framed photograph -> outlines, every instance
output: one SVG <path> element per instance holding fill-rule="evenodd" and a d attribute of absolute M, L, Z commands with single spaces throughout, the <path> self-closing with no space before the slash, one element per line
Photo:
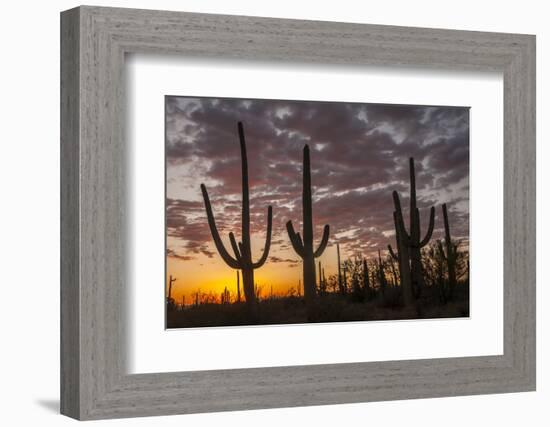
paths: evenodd
<path fill-rule="evenodd" d="M 166 206 L 167 328 L 384 320 L 469 317 L 469 107 L 347 103 L 281 100 L 200 98 L 166 96 Z M 258 255 L 251 247 L 260 240 L 251 234 L 251 218 L 257 219 L 265 237 Z M 409 200 L 407 226 L 401 201 L 402 193 Z M 429 199 L 441 210 L 435 235 L 436 206 L 426 206 Z M 230 230 L 227 238 L 221 236 L 220 230 Z M 420 218 L 420 210 L 426 211 L 426 218 Z M 300 218 L 288 219 L 301 212 Z"/>
<path fill-rule="evenodd" d="M 61 14 L 61 200 L 61 413 L 82 420 L 526 391 L 535 390 L 535 36 L 94 7 L 83 6 Z"/>

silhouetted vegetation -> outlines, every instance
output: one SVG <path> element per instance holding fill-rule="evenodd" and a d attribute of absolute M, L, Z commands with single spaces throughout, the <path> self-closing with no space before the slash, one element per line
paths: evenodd
<path fill-rule="evenodd" d="M 431 206 L 430 213 L 428 230 L 421 240 L 420 219 L 419 209 L 417 208 L 416 185 L 416 179 L 414 165 L 414 159 L 410 157 L 409 161 L 410 183 L 409 232 L 406 230 L 403 217 L 399 195 L 397 191 L 393 191 L 394 208 L 395 206 L 394 217 L 395 230 L 397 249 L 397 254 L 393 251 L 391 245 L 388 245 L 388 249 L 393 258 L 398 262 L 399 266 L 400 278 L 403 289 L 403 297 L 405 305 L 412 305 L 414 301 L 421 293 L 424 286 L 424 279 L 422 270 L 421 255 L 421 249 L 429 243 L 434 228 L 435 208 Z"/>
<path fill-rule="evenodd" d="M 309 321 L 316 321 L 319 309 L 317 299 L 315 259 L 321 256 L 327 246 L 330 230 L 329 225 L 324 225 L 323 235 L 320 243 L 316 250 L 313 249 L 313 231 L 311 177 L 310 168 L 310 155 L 308 145 L 305 145 L 303 152 L 303 181 L 302 185 L 303 189 L 302 196 L 303 237 L 295 231 L 291 219 L 286 224 L 287 232 L 293 248 L 296 253 L 302 258 L 303 268 L 303 277 L 304 295 L 307 308 Z M 319 270 L 319 276 L 321 277 L 323 271 Z"/>
<path fill-rule="evenodd" d="M 167 324 L 168 328 L 219 326 L 232 326 L 258 324 L 291 324 L 295 323 L 411 319 L 464 317 L 469 315 L 468 251 L 458 249 L 456 262 L 457 276 L 452 300 L 448 298 L 449 278 L 446 262 L 441 257 L 437 242 L 433 242 L 422 250 L 421 254 L 425 285 L 422 293 L 412 306 L 405 305 L 402 296 L 402 287 L 396 282 L 391 271 L 392 257 L 388 255 L 375 260 L 370 260 L 354 257 L 343 261 L 350 280 L 350 292 L 343 296 L 339 289 L 337 273 L 325 278 L 323 291 L 318 285 L 316 289 L 318 309 L 317 318 L 313 321 L 308 318 L 307 304 L 296 288 L 292 288 L 283 294 L 268 293 L 263 297 L 262 287 L 256 286 L 258 311 L 256 322 L 250 321 L 245 303 L 239 302 L 236 287 L 234 291 L 225 288 L 222 294 L 196 292 L 192 304 L 186 305 L 177 304 L 168 311 Z M 364 265 L 377 266 L 365 269 Z M 459 243 L 455 242 L 456 247 L 460 247 Z"/>
<path fill-rule="evenodd" d="M 294 250 L 302 259 L 303 275 L 296 288 L 291 288 L 283 294 L 277 294 L 269 283 L 260 286 L 254 282 L 254 270 L 262 267 L 267 259 L 271 243 L 272 223 L 272 207 L 268 206 L 266 241 L 262 256 L 256 263 L 251 260 L 250 217 L 247 155 L 243 126 L 239 121 L 238 130 L 241 153 L 242 195 L 242 222 L 241 239 L 238 243 L 233 233 L 228 233 L 234 256 L 226 250 L 218 233 L 206 187 L 201 185 L 208 222 L 214 243 L 220 256 L 229 267 L 237 270 L 236 285 L 226 285 L 221 293 L 195 291 L 188 305 L 183 297 L 180 303 L 172 298 L 172 285 L 177 280 L 170 275 L 167 299 L 167 324 L 168 328 L 265 324 L 406 319 L 460 317 L 469 316 L 469 257 L 468 244 L 452 239 L 446 203 L 441 206 L 445 240 L 431 240 L 435 225 L 435 207 L 430 208 L 428 229 L 422 237 L 420 225 L 420 215 L 417 203 L 414 158 L 409 159 L 410 194 L 409 199 L 409 225 L 406 229 L 399 193 L 393 192 L 396 251 L 389 244 L 387 253 L 383 254 L 379 249 L 368 259 L 360 254 L 341 260 L 340 244 L 336 243 L 337 273 L 327 277 L 320 261 L 316 270 L 315 259 L 322 255 L 329 241 L 330 233 L 329 225 L 325 225 L 320 243 L 315 251 L 313 245 L 312 187 L 309 146 L 305 146 L 303 152 L 302 185 L 302 235 L 295 231 L 292 221 L 286 222 L 288 236 Z M 244 302 L 241 297 L 241 275 Z"/>
<path fill-rule="evenodd" d="M 257 262 L 252 262 L 251 251 L 250 222 L 250 209 L 248 175 L 248 165 L 245 139 L 243 125 L 239 121 L 238 129 L 241 157 L 242 191 L 242 218 L 241 241 L 237 243 L 235 236 L 231 231 L 229 237 L 234 254 L 234 259 L 227 251 L 221 239 L 217 229 L 212 209 L 207 190 L 205 185 L 201 183 L 201 188 L 210 229 L 216 248 L 219 254 L 230 268 L 241 270 L 242 274 L 244 294 L 250 319 L 254 321 L 257 316 L 256 297 L 254 286 L 254 270 L 260 268 L 266 261 L 269 253 L 271 241 L 272 219 L 272 207 L 268 205 L 267 224 L 266 241 L 263 253 Z"/>

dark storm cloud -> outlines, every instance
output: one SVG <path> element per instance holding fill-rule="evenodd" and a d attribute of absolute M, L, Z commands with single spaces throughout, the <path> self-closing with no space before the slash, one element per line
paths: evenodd
<path fill-rule="evenodd" d="M 206 181 L 219 229 L 224 232 L 239 230 L 241 202 L 241 165 L 236 122 L 243 121 L 247 143 L 253 232 L 264 236 L 266 224 L 266 209 L 269 204 L 273 206 L 274 238 L 286 246 L 285 222 L 291 218 L 297 227 L 301 221 L 302 151 L 305 144 L 310 145 L 316 231 L 316 236 L 321 237 L 323 223 L 331 224 L 331 239 L 347 245 L 348 250 L 361 252 L 383 248 L 393 240 L 393 204 L 391 193 L 394 189 L 400 192 L 404 214 L 408 215 L 409 172 L 407 159 L 414 156 L 422 226 L 425 231 L 430 206 L 437 206 L 436 235 L 441 233 L 441 203 L 449 201 L 449 211 L 455 235 L 467 237 L 469 232 L 467 211 L 469 162 L 469 114 L 467 108 L 450 107 L 228 99 L 194 99 L 168 96 L 166 107 L 167 167 L 201 168 L 200 179 Z M 203 252 L 211 239 L 201 202 L 170 200 L 167 206 L 167 221 L 168 235 L 184 241 L 187 249 L 193 252 Z M 201 184 L 191 180 L 191 187 Z"/>
<path fill-rule="evenodd" d="M 196 254 L 202 253 L 210 258 L 215 254 L 207 248 L 207 244 L 210 238 L 210 233 L 207 222 L 202 219 L 203 204 L 199 202 L 191 202 L 183 200 L 176 200 L 168 198 L 166 201 L 166 222 L 167 236 L 180 240 L 183 246 L 189 253 Z M 174 256 L 175 252 L 172 248 L 172 256 L 169 252 L 168 256 L 183 259 L 181 256 Z"/>
<path fill-rule="evenodd" d="M 170 258 L 173 258 L 185 261 L 187 261 L 195 259 L 195 257 L 188 255 L 182 255 L 171 249 L 167 249 L 166 255 Z"/>
<path fill-rule="evenodd" d="M 298 259 L 283 258 L 276 256 L 272 256 L 269 258 L 270 262 L 277 263 L 288 263 L 292 264 L 299 263 Z"/>

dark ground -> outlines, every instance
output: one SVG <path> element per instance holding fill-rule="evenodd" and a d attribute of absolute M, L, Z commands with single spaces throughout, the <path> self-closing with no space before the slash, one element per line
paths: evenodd
<path fill-rule="evenodd" d="M 320 311 L 319 323 L 334 322 L 416 319 L 469 317 L 469 294 L 467 286 L 459 285 L 456 290 L 454 299 L 444 304 L 440 301 L 438 289 L 426 288 L 414 307 L 404 308 L 401 303 L 399 287 L 387 289 L 384 296 L 380 294 L 368 301 L 359 301 L 351 295 L 327 294 L 319 297 Z M 207 327 L 218 326 L 236 326 L 252 324 L 248 319 L 245 303 L 233 303 L 229 304 L 203 304 L 196 306 L 186 306 L 183 310 L 176 308 L 167 310 L 167 328 Z M 307 323 L 305 302 L 302 297 L 291 296 L 262 299 L 259 303 L 259 320 L 253 324 L 293 324 Z"/>

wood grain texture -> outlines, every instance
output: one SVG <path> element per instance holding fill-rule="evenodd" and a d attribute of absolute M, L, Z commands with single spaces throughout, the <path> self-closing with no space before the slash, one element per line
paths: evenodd
<path fill-rule="evenodd" d="M 80 298 L 79 277 L 79 150 L 79 98 L 80 94 L 79 77 L 79 10 L 72 10 L 65 13 L 61 22 L 61 77 L 62 98 L 60 115 L 62 124 L 60 132 L 61 139 L 60 162 L 62 166 L 61 181 L 61 245 L 61 335 L 60 339 L 61 355 L 60 383 L 61 389 L 61 412 L 73 417 L 78 417 L 80 413 L 80 389 L 79 374 L 80 370 L 79 343 L 79 329 L 80 319 L 79 302 Z"/>
<path fill-rule="evenodd" d="M 62 131 L 62 210 L 62 345 L 61 412 L 78 420 L 297 406 L 535 390 L 535 36 L 231 16 L 90 7 L 82 7 L 62 13 L 62 90 L 61 103 Z M 128 53 L 174 54 L 195 57 L 287 61 L 297 64 L 323 63 L 349 67 L 365 65 L 500 71 L 504 74 L 504 355 L 496 356 L 304 366 L 129 375 L 125 368 L 126 347 L 125 302 L 128 273 L 126 251 L 129 238 L 125 216 L 127 201 L 126 166 L 124 55 Z"/>

